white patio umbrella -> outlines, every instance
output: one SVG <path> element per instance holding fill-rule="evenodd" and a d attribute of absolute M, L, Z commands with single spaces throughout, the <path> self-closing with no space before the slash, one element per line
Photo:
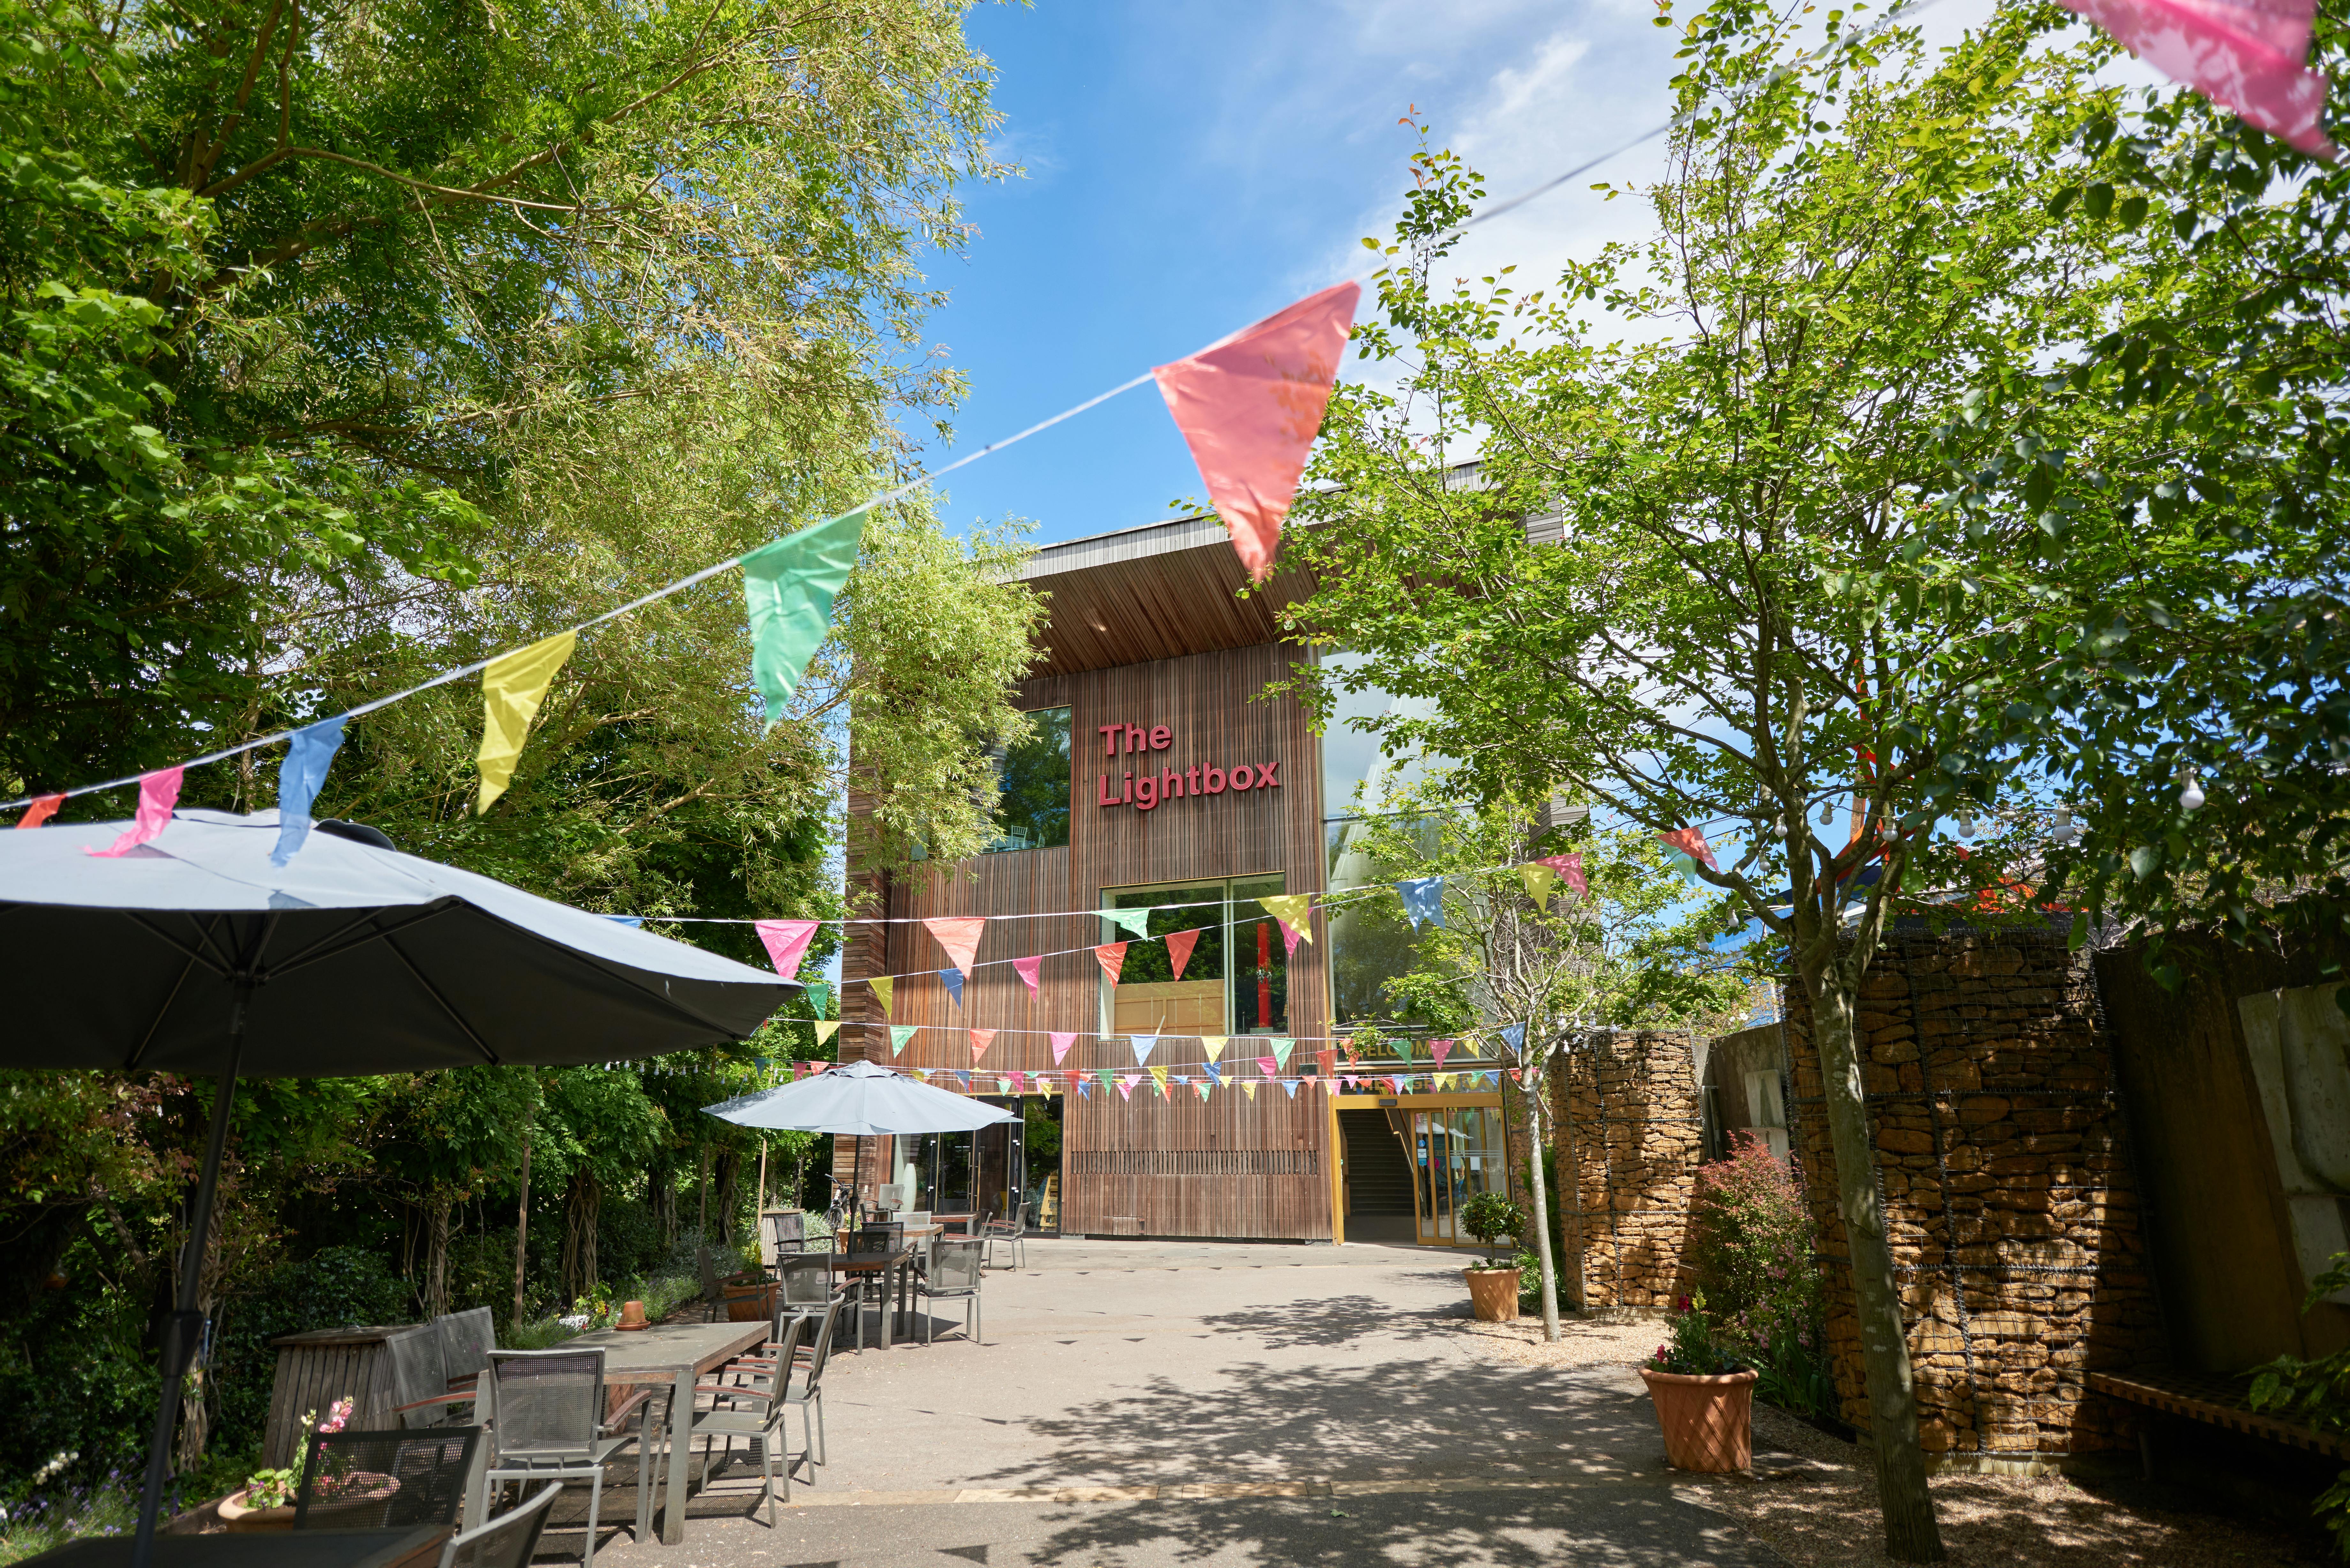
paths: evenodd
<path fill-rule="evenodd" d="M 178 812 L 154 838 L 115 858 L 88 853 L 112 845 L 130 823 L 77 823 L 0 833 L 0 950 L 9 956 L 0 1066 L 58 1069 L 101 1067 L 218 1075 L 175 1311 L 164 1336 L 161 1389 L 132 1563 L 149 1562 L 181 1388 L 200 1336 L 195 1301 L 236 1084 L 241 1076 L 335 1077 L 487 1064 L 589 1064 L 735 1041 L 753 1033 L 798 986 L 763 971 L 373 843 L 373 830 L 324 823 L 284 867 L 269 859 L 279 835 L 276 813 Z"/>
<path fill-rule="evenodd" d="M 740 1126 L 772 1130 L 795 1130 L 858 1137 L 968 1131 L 1020 1119 L 1007 1110 L 925 1084 L 899 1071 L 860 1060 L 806 1078 L 705 1107 L 706 1113 Z"/>

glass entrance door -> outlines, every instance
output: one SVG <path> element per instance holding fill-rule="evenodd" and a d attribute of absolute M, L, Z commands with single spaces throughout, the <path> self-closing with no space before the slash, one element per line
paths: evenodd
<path fill-rule="evenodd" d="M 1409 1110 L 1419 1243 L 1425 1245 L 1471 1245 L 1474 1239 L 1459 1231 L 1457 1212 L 1473 1195 L 1489 1190 L 1506 1191 L 1504 1127 L 1499 1107 L 1470 1106 Z"/>

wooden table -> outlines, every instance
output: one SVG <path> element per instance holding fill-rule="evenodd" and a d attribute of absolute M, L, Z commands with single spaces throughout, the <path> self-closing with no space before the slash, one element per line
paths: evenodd
<path fill-rule="evenodd" d="M 671 1386 L 671 1397 L 664 1403 L 660 1439 L 664 1445 L 668 1472 L 659 1537 L 664 1545 L 682 1542 L 690 1469 L 685 1448 L 698 1378 L 766 1342 L 770 1323 L 763 1320 L 754 1323 L 661 1324 L 641 1331 L 600 1330 L 562 1342 L 560 1349 L 601 1348 L 605 1353 L 605 1379 L 608 1385 Z M 654 1440 L 649 1428 L 646 1441 Z"/>
<path fill-rule="evenodd" d="M 452 1532 L 447 1525 L 429 1525 L 389 1529 L 156 1535 L 152 1561 L 160 1568 L 179 1568 L 182 1564 L 245 1568 L 432 1568 Z M 74 1541 L 26 1561 L 51 1568 L 115 1568 L 130 1563 L 134 1540 L 128 1535 Z"/>
<path fill-rule="evenodd" d="M 933 1222 L 942 1227 L 951 1224 L 959 1227 L 967 1237 L 972 1233 L 977 1217 L 974 1213 L 949 1213 L 932 1212 Z"/>
<path fill-rule="evenodd" d="M 835 1255 L 834 1269 L 841 1274 L 866 1275 L 879 1273 L 883 1276 L 882 1310 L 882 1349 L 892 1348 L 894 1319 L 889 1308 L 892 1278 L 902 1299 L 910 1278 L 907 1266 L 915 1250 L 910 1243 L 887 1251 L 847 1252 Z M 862 1304 L 858 1309 L 858 1344 L 862 1347 Z"/>

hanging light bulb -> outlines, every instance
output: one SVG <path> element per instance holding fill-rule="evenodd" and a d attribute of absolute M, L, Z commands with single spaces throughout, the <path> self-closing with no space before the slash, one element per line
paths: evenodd
<path fill-rule="evenodd" d="M 2200 809 L 2207 803 L 2207 796 L 2199 783 L 2195 770 L 2190 767 L 2186 771 L 2184 786 L 2178 797 L 2178 805 L 2184 812 L 2192 813 Z"/>
<path fill-rule="evenodd" d="M 1961 811 L 1957 819 L 1957 831 L 1960 837 L 1970 838 L 1975 836 L 1976 824 L 1970 811 Z"/>
<path fill-rule="evenodd" d="M 2051 836 L 2059 846 L 2068 846 L 2080 836 L 2080 829 L 2074 822 L 2070 805 L 2058 805 Z"/>
<path fill-rule="evenodd" d="M 1826 801 L 1823 804 L 1818 820 L 1821 826 L 1828 826 L 1833 825 L 1834 817 L 1834 801 Z"/>
<path fill-rule="evenodd" d="M 1881 845 L 1891 845 L 1898 838 L 1898 833 L 1892 822 L 1888 819 L 1880 824 L 1877 836 Z"/>

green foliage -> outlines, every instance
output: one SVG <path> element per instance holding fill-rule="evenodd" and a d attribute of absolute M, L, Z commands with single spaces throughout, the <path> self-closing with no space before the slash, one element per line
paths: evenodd
<path fill-rule="evenodd" d="M 2350 1432 L 2350 1349 L 2313 1360 L 2283 1355 L 2252 1372 L 2248 1402 L 2253 1410 L 2273 1414 L 2334 1436 Z M 2350 1469 L 2345 1469 L 2313 1504 L 2312 1512 L 2334 1534 L 2340 1555 L 2350 1562 Z M 2335 1253 L 2328 1268 L 2313 1280 L 2302 1308 L 2305 1314 L 2327 1296 L 2350 1287 L 2350 1252 Z"/>
<path fill-rule="evenodd" d="M 1494 1264 L 1496 1244 L 1505 1239 L 1514 1241 L 1531 1227 L 1524 1209 L 1502 1192 L 1490 1190 L 1473 1195 L 1459 1210 L 1456 1218 L 1462 1231 L 1486 1245 L 1488 1266 Z"/>
<path fill-rule="evenodd" d="M 1835 1414 L 1837 1398 L 1826 1370 L 1820 1276 L 1815 1258 L 1815 1231 L 1791 1168 L 1749 1131 L 1733 1133 L 1731 1158 L 1700 1167 L 1690 1206 L 1688 1261 L 1713 1312 L 1716 1333 L 1759 1373 L 1757 1395 L 1801 1414 Z"/>
<path fill-rule="evenodd" d="M 1750 1364 L 1743 1345 L 1721 1333 L 1701 1291 L 1681 1301 L 1677 1310 L 1668 1314 L 1668 1341 L 1659 1345 L 1647 1365 L 1657 1370 L 1683 1376 L 1719 1376 L 1747 1369 Z"/>

